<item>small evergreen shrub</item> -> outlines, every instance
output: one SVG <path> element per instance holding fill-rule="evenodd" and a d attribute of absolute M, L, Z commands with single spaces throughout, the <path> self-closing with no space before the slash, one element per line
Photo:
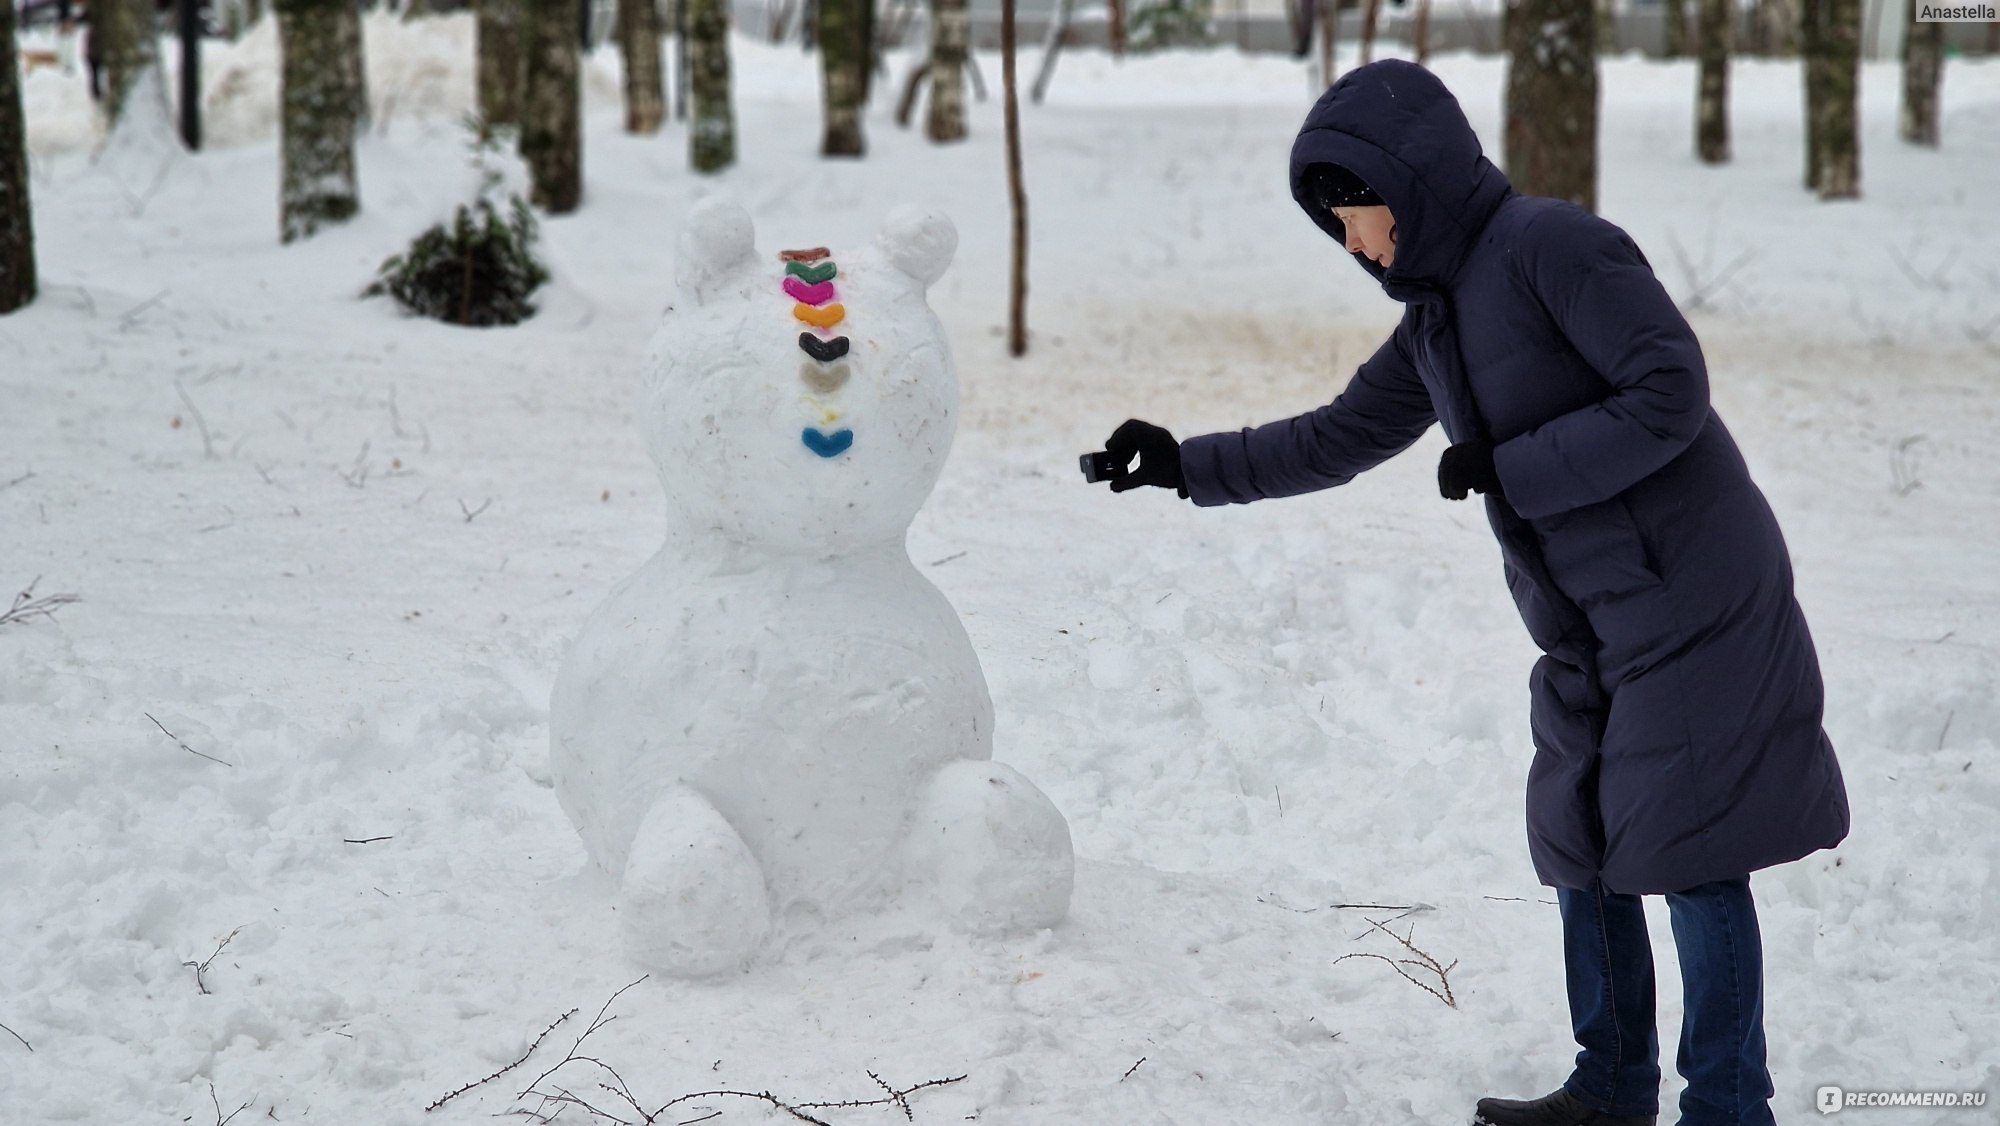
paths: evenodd
<path fill-rule="evenodd" d="M 405 252 L 385 260 L 365 295 L 388 294 L 415 314 L 450 323 L 478 327 L 515 324 L 535 314 L 530 295 L 549 278 L 546 270 L 532 252 L 539 228 L 526 202 L 514 192 L 499 200 L 502 177 L 492 164 L 506 139 L 503 131 L 484 129 L 476 118 L 467 120 L 473 134 L 474 165 L 481 176 L 476 200 L 458 206 L 451 222 L 436 224 L 419 235 Z"/>
<path fill-rule="evenodd" d="M 1132 15 L 1128 35 L 1128 49 L 1141 53 L 1173 48 L 1213 46 L 1215 41 L 1210 31 L 1212 0 L 1157 0 L 1139 9 Z"/>

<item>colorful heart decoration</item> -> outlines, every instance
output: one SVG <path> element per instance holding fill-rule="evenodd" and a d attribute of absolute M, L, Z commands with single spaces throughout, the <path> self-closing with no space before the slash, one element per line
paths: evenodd
<path fill-rule="evenodd" d="M 783 290 L 799 302 L 814 306 L 823 306 L 833 301 L 836 295 L 834 286 L 831 281 L 808 284 L 795 277 L 789 276 L 783 279 Z"/>
<path fill-rule="evenodd" d="M 797 261 L 787 262 L 786 271 L 789 276 L 797 277 L 807 284 L 816 284 L 829 281 L 835 277 L 837 269 L 833 262 L 825 261 L 813 264 Z"/>
<path fill-rule="evenodd" d="M 844 319 L 845 310 L 842 304 L 837 303 L 816 307 L 801 303 L 794 306 L 794 315 L 798 320 L 822 329 L 830 328 Z"/>
<path fill-rule="evenodd" d="M 811 362 L 801 363 L 801 379 L 816 392 L 827 393 L 837 390 L 846 383 L 850 376 L 849 366 L 844 363 L 828 365 Z"/>
<path fill-rule="evenodd" d="M 840 455 L 852 446 L 855 436 L 851 429 L 842 429 L 829 436 L 815 427 L 807 427 L 802 432 L 802 440 L 807 447 L 820 457 L 830 459 Z"/>
<path fill-rule="evenodd" d="M 824 363 L 830 363 L 847 355 L 850 347 L 849 338 L 843 336 L 824 339 L 809 331 L 800 333 L 799 340 L 800 347 L 815 360 Z"/>

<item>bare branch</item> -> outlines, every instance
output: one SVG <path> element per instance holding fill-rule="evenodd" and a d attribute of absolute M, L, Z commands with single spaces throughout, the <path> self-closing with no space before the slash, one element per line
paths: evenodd
<path fill-rule="evenodd" d="M 216 455 L 211 433 L 203 415 L 178 379 L 176 379 L 174 386 L 180 398 L 195 422 L 203 442 L 205 458 L 214 459 Z"/>
<path fill-rule="evenodd" d="M 81 601 L 80 596 L 73 594 L 58 594 L 35 598 L 34 590 L 40 579 L 39 574 L 27 587 L 16 595 L 10 608 L 0 614 L 0 625 L 24 621 L 35 616 L 43 616 L 53 619 L 55 609 Z"/>
<path fill-rule="evenodd" d="M 1146 1061 L 1147 1057 L 1141 1056 L 1121 1077 L 1120 1083 L 1130 1077 Z"/>
<path fill-rule="evenodd" d="M 233 764 L 195 750 L 182 741 L 149 713 L 142 713 L 183 750 L 202 758 L 226 766 L 233 766 Z"/>
<path fill-rule="evenodd" d="M 488 497 L 477 509 L 469 509 L 461 497 L 458 502 L 467 524 L 471 523 L 479 515 L 488 509 L 492 503 L 492 498 Z"/>
<path fill-rule="evenodd" d="M 550 1032 L 577 1012 L 577 1008 L 572 1008 L 558 1017 L 539 1033 L 520 1057 L 491 1074 L 447 1093 L 425 1107 L 426 1112 L 434 1111 L 457 1096 L 500 1077 L 526 1061 Z"/>
<path fill-rule="evenodd" d="M 211 991 L 206 987 L 204 975 L 214 960 L 248 923 L 234 929 L 222 940 L 208 958 L 199 962 L 191 961 L 182 962 L 184 966 L 194 969 L 198 988 L 202 995 L 209 995 Z"/>
<path fill-rule="evenodd" d="M 0 1022 L 0 1031 L 6 1032 L 20 1042 L 32 1053 L 34 1052 L 32 1044 L 19 1034 L 9 1027 Z"/>

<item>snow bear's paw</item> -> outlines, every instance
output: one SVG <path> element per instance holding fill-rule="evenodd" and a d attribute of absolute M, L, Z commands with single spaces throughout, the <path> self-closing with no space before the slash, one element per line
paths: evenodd
<path fill-rule="evenodd" d="M 702 976 L 740 967 L 760 950 L 771 929 L 770 906 L 762 869 L 741 838 L 706 798 L 682 785 L 665 790 L 641 823 L 623 873 L 620 920 L 629 954 L 643 965 L 666 974 L 683 977 Z"/>
<path fill-rule="evenodd" d="M 939 769 L 916 811 L 908 845 L 913 882 L 923 886 L 956 925 L 981 933 L 1026 931 L 1055 925 L 1066 915 L 1074 881 L 1074 854 L 1067 822 L 1047 796 L 1013 768 L 990 761 L 956 761 Z"/>

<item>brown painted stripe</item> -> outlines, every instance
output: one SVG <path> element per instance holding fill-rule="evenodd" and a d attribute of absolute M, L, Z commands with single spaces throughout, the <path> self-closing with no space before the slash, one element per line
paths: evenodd
<path fill-rule="evenodd" d="M 785 261 L 806 262 L 814 262 L 829 257 L 831 253 L 827 247 L 816 247 L 816 248 L 797 250 L 785 250 L 780 252 L 780 258 Z"/>

